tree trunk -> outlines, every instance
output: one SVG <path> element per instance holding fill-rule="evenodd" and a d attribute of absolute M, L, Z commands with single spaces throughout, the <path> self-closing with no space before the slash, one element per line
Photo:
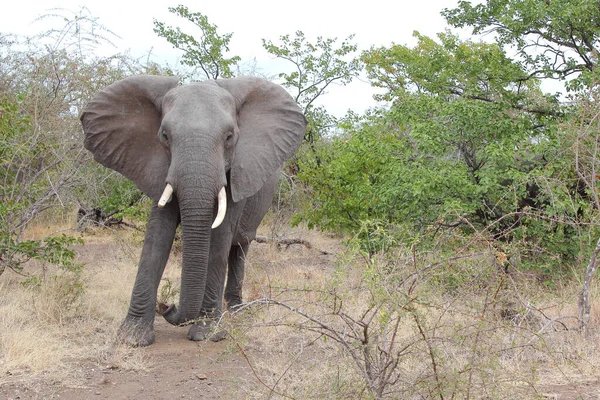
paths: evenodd
<path fill-rule="evenodd" d="M 598 266 L 598 255 L 600 252 L 600 238 L 599 238 L 586 270 L 582 291 L 579 298 L 578 304 L 580 328 L 586 334 L 589 326 L 590 314 L 591 314 L 590 289 L 592 278 Z"/>

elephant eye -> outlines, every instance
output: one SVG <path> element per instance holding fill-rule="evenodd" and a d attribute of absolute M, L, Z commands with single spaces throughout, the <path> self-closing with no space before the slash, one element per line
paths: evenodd
<path fill-rule="evenodd" d="M 161 130 L 159 134 L 159 140 L 163 145 L 167 146 L 169 141 L 165 130 Z"/>
<path fill-rule="evenodd" d="M 228 141 L 228 142 L 232 140 L 234 136 L 234 133 L 233 132 L 229 132 L 226 137 L 226 141 Z"/>

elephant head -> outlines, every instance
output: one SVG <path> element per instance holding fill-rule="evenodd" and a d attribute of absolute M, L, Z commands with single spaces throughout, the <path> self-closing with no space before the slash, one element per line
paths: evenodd
<path fill-rule="evenodd" d="M 124 79 L 109 86 L 94 97 L 81 116 L 85 136 L 84 145 L 99 163 L 120 173 L 131 180 L 160 207 L 173 198 L 179 205 L 183 239 L 182 273 L 179 307 L 167 309 L 163 316 L 172 324 L 180 324 L 198 317 L 205 289 L 211 229 L 220 222 L 225 211 L 224 188 L 228 186 L 234 203 L 256 193 L 263 185 L 300 146 L 307 122 L 300 109 L 288 93 L 279 86 L 261 79 L 247 77 L 179 85 L 177 77 L 137 76 Z"/>

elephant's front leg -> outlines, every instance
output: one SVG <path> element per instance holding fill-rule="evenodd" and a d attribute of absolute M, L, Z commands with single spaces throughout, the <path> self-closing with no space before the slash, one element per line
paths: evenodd
<path fill-rule="evenodd" d="M 154 205 L 151 210 L 135 283 L 132 294 L 128 313 L 119 330 L 119 336 L 125 343 L 135 346 L 146 346 L 154 343 L 154 321 L 158 286 L 168 259 L 179 220 L 179 212 L 177 201 L 173 200 L 161 209 Z"/>
<path fill-rule="evenodd" d="M 205 291 L 201 309 L 200 321 L 193 325 L 188 332 L 188 339 L 198 341 L 209 339 L 213 341 L 218 341 L 224 339 L 226 335 L 225 331 L 215 331 L 214 322 L 218 320 L 222 313 L 223 295 L 227 265 L 227 259 L 231 242 L 231 235 L 229 227 L 226 223 L 223 228 L 217 228 L 213 233 L 211 237 L 211 245 L 209 259 L 209 266 Z"/>

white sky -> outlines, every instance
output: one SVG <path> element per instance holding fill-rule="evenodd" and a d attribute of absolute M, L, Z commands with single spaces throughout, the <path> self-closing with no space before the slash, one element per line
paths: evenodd
<path fill-rule="evenodd" d="M 337 37 L 341 40 L 354 33 L 360 51 L 373 46 L 389 46 L 392 42 L 411 45 L 415 43 L 412 33 L 416 30 L 431 37 L 447 28 L 439 11 L 456 6 L 457 0 L 427 0 L 415 1 L 371 0 L 362 2 L 345 0 L 305 0 L 296 2 L 277 0 L 245 0 L 197 1 L 183 0 L 167 1 L 145 0 L 18 0 L 6 1 L 0 9 L 0 32 L 32 36 L 47 27 L 40 22 L 32 23 L 36 18 L 56 7 L 78 12 L 81 6 L 86 6 L 94 17 L 98 17 L 100 23 L 120 36 L 115 42 L 117 49 L 108 49 L 106 54 L 128 50 L 135 56 L 143 56 L 152 48 L 153 61 L 174 65 L 181 53 L 171 48 L 165 39 L 158 37 L 153 31 L 153 18 L 174 26 L 180 26 L 184 32 L 194 34 L 193 27 L 186 26 L 184 20 L 169 13 L 167 7 L 184 4 L 192 11 L 197 11 L 207 15 L 209 22 L 217 25 L 219 34 L 233 32 L 230 48 L 231 54 L 241 56 L 242 62 L 256 59 L 258 67 L 268 74 L 280 72 L 287 64 L 278 64 L 262 47 L 261 38 L 269 39 L 275 42 L 283 34 L 293 35 L 296 30 L 302 30 L 311 41 L 317 36 Z M 341 116 L 349 109 L 361 113 L 367 108 L 376 104 L 372 99 L 373 90 L 366 82 L 357 81 L 348 87 L 332 87 L 320 102 L 334 115 Z M 52 27 L 61 28 L 60 21 L 53 20 Z"/>

